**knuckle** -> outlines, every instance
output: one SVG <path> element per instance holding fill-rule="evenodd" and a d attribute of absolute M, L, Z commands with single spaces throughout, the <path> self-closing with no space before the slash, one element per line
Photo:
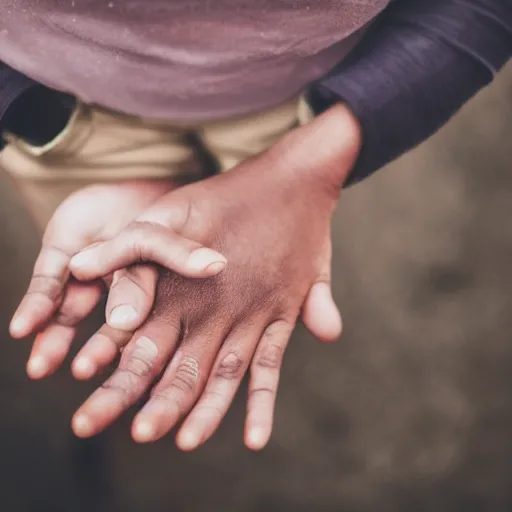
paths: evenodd
<path fill-rule="evenodd" d="M 72 252 L 64 250 L 64 249 L 53 244 L 48 242 L 48 238 L 46 238 L 46 232 L 44 237 L 43 235 L 42 246 L 42 253 L 45 252 L 49 256 L 56 259 L 60 260 L 61 263 L 65 263 L 69 261 L 69 259 L 73 256 Z"/>
<path fill-rule="evenodd" d="M 102 389 L 114 390 L 123 397 L 125 403 L 129 402 L 139 389 L 148 379 L 154 373 L 154 362 L 158 354 L 156 347 L 152 341 L 147 338 L 140 337 L 134 345 L 133 349 L 129 354 L 126 350 L 121 361 L 121 365 L 107 381 L 103 384 Z"/>
<path fill-rule="evenodd" d="M 274 342 L 281 339 L 286 335 L 288 335 L 293 331 L 295 320 L 290 320 L 282 319 L 274 322 L 267 327 L 263 335 L 263 339 L 267 341 Z"/>
<path fill-rule="evenodd" d="M 203 395 L 201 402 L 201 407 L 208 405 L 209 407 L 213 407 L 213 404 L 220 404 L 226 400 L 226 396 L 221 392 L 214 389 L 206 389 Z"/>
<path fill-rule="evenodd" d="M 153 371 L 153 364 L 144 357 L 140 357 L 135 354 L 130 354 L 127 358 L 127 370 L 129 371 L 139 378 L 143 378 L 151 375 Z"/>
<path fill-rule="evenodd" d="M 62 297 L 63 291 L 63 285 L 62 281 L 59 277 L 35 274 L 32 278 L 26 295 L 42 295 L 48 298 L 53 302 L 57 301 Z"/>
<path fill-rule="evenodd" d="M 129 370 L 139 378 L 144 378 L 151 375 L 154 371 L 155 361 L 158 356 L 158 348 L 152 340 L 146 337 L 140 337 L 136 342 L 133 351 L 126 355 L 126 365 Z"/>
<path fill-rule="evenodd" d="M 260 386 L 252 388 L 249 391 L 249 398 L 273 398 L 276 392 L 277 391 L 273 388 L 268 386 Z"/>
<path fill-rule="evenodd" d="M 176 371 L 173 381 L 171 382 L 171 386 L 184 393 L 193 393 L 196 391 L 199 380 L 200 373 L 198 360 L 190 356 L 184 356 L 180 362 Z"/>
<path fill-rule="evenodd" d="M 285 349 L 294 326 L 292 323 L 286 320 L 278 320 L 267 327 L 263 335 L 257 352 L 254 359 L 253 364 L 255 367 L 264 368 L 271 370 L 279 370 L 283 360 Z"/>
<path fill-rule="evenodd" d="M 138 375 L 127 368 L 123 369 L 119 369 L 102 385 L 102 389 L 114 391 L 121 396 L 124 403 L 128 402 L 136 390 L 140 379 Z"/>
<path fill-rule="evenodd" d="M 143 262 L 149 259 L 149 255 L 147 253 L 148 247 L 147 249 L 147 244 L 146 240 L 139 238 L 134 238 L 131 242 L 131 250 L 136 260 Z"/>
<path fill-rule="evenodd" d="M 172 382 L 164 388 L 154 390 L 151 394 L 151 402 L 162 404 L 160 408 L 163 406 L 163 410 L 166 411 L 166 414 L 170 414 L 176 417 L 176 419 L 184 414 L 188 408 L 187 401 L 184 397 L 181 388 L 177 388 Z"/>
<path fill-rule="evenodd" d="M 174 389 L 170 386 L 163 389 L 156 391 L 151 392 L 151 400 L 155 403 L 163 404 L 165 410 L 169 412 L 174 411 L 178 414 L 180 414 L 182 409 L 181 404 L 179 398 L 175 396 Z"/>
<path fill-rule="evenodd" d="M 227 380 L 237 380 L 242 378 L 243 374 L 244 366 L 245 366 L 243 361 L 235 352 L 231 352 L 226 356 L 224 357 L 218 366 L 215 373 L 215 377 Z"/>
<path fill-rule="evenodd" d="M 255 361 L 255 366 L 272 370 L 278 370 L 281 366 L 283 358 L 284 353 L 284 349 L 282 346 L 272 343 L 266 343 L 262 348 L 256 356 Z"/>
<path fill-rule="evenodd" d="M 134 258 L 140 261 L 148 260 L 148 253 L 147 255 L 148 247 L 147 240 L 149 233 L 153 233 L 154 227 L 150 222 L 141 222 L 137 221 L 132 223 L 125 231 L 126 239 L 126 243 L 130 252 L 132 253 Z"/>

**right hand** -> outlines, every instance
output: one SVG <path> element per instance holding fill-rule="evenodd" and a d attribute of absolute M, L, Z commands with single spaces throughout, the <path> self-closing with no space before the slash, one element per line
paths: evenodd
<path fill-rule="evenodd" d="M 246 372 L 250 372 L 245 441 L 250 449 L 262 449 L 270 436 L 283 354 L 301 310 L 310 328 L 317 331 L 321 339 L 330 340 L 341 331 L 339 315 L 329 293 L 330 245 L 330 222 L 339 194 L 338 176 L 351 167 L 353 153 L 350 139 L 335 152 L 323 144 L 310 159 L 304 157 L 308 149 L 299 133 L 273 150 L 245 162 L 230 172 L 167 194 L 155 203 L 115 238 L 75 256 L 70 264 L 73 274 L 81 280 L 95 279 L 142 261 L 154 261 L 165 267 L 169 253 L 174 253 L 174 236 L 176 232 L 221 250 L 230 259 L 226 271 L 211 280 L 186 280 L 172 272 L 160 274 L 154 309 L 148 319 L 134 334 L 130 333 L 117 369 L 103 385 L 87 400 L 74 417 L 73 429 L 81 438 L 95 435 L 112 423 L 152 387 L 152 395 L 133 423 L 133 438 L 140 443 L 154 441 L 166 435 L 182 418 L 187 417 L 176 439 L 183 450 L 195 449 L 213 434 L 225 415 Z M 132 304 L 131 294 L 126 290 L 117 306 Z M 310 146 L 323 134 L 315 130 L 308 141 Z M 175 217 L 187 219 L 186 223 L 174 224 Z"/>
<path fill-rule="evenodd" d="M 115 236 L 144 210 L 162 196 L 176 187 L 169 181 L 129 181 L 121 183 L 89 186 L 80 190 L 63 202 L 53 216 L 45 232 L 40 253 L 34 268 L 29 287 L 11 322 L 10 331 L 13 338 L 22 338 L 37 333 L 33 348 L 27 366 L 27 372 L 31 378 L 38 379 L 48 376 L 59 368 L 67 355 L 76 332 L 77 325 L 89 315 L 98 304 L 104 291 L 104 282 L 100 281 L 81 283 L 71 277 L 68 265 L 73 256 L 92 244 L 109 239 Z M 133 268 L 129 275 L 130 282 L 123 278 L 123 270 L 105 278 L 105 283 L 114 282 L 117 293 L 123 293 L 123 288 L 129 289 L 135 301 L 140 317 L 134 316 L 135 311 L 119 311 L 118 315 L 125 326 L 145 321 L 153 303 L 158 269 L 152 265 L 140 265 Z M 223 269 L 225 260 L 223 256 L 192 241 L 175 235 L 176 251 L 166 265 L 179 274 L 189 277 L 207 277 L 215 275 Z M 89 366 L 85 365 L 77 357 L 72 367 L 74 377 L 81 379 L 91 378 L 102 366 L 107 366 L 119 352 L 119 348 L 110 340 L 122 340 L 128 333 L 106 326 L 87 343 L 87 351 L 95 357 L 87 359 Z"/>

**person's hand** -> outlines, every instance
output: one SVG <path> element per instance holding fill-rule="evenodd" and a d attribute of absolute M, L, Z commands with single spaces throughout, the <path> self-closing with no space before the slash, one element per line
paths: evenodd
<path fill-rule="evenodd" d="M 217 249 L 228 257 L 228 265 L 221 274 L 208 280 L 189 280 L 166 270 L 160 274 L 154 310 L 145 324 L 126 338 L 119 367 L 103 386 L 92 395 L 74 416 L 73 427 L 77 436 L 88 437 L 100 432 L 138 400 L 163 372 L 148 402 L 133 422 L 133 438 L 140 442 L 154 441 L 168 433 L 184 416 L 188 416 L 178 435 L 178 445 L 185 450 L 194 449 L 212 435 L 228 409 L 246 371 L 251 367 L 245 441 L 252 450 L 264 447 L 270 436 L 279 375 L 284 352 L 301 309 L 306 322 L 316 335 L 329 339 L 340 333 L 340 320 L 330 296 L 330 223 L 341 186 L 353 163 L 359 147 L 358 129 L 351 115 L 341 107 L 286 137 L 267 153 L 245 162 L 233 171 L 183 188 L 161 198 L 117 236 L 74 257 L 70 265 L 75 276 L 81 280 L 95 279 L 142 260 L 151 260 L 167 266 L 167 244 L 171 249 L 174 236 L 180 235 Z M 122 295 L 109 299 L 117 307 L 131 305 L 131 293 L 126 286 Z"/>
<path fill-rule="evenodd" d="M 170 181 L 130 181 L 125 183 L 98 185 L 87 187 L 70 196 L 58 209 L 52 218 L 44 234 L 42 246 L 29 287 L 11 323 L 10 331 L 13 338 L 22 338 L 38 332 L 27 367 L 28 375 L 36 380 L 49 375 L 60 366 L 68 353 L 75 334 L 77 325 L 91 313 L 98 303 L 103 293 L 103 283 L 99 280 L 83 284 L 70 278 L 69 265 L 72 256 L 90 245 L 113 237 L 152 203 L 175 187 Z M 208 277 L 223 269 L 226 260 L 216 252 L 202 247 L 197 243 L 175 236 L 172 255 L 167 256 L 166 264 L 175 270 L 192 277 Z M 140 265 L 132 269 L 131 274 L 134 280 L 130 282 L 130 296 L 135 305 L 146 317 L 149 312 L 154 294 L 154 288 L 143 286 L 157 272 L 153 265 Z M 107 344 L 104 339 L 119 339 L 127 335 L 105 327 L 108 332 L 108 338 L 104 338 L 101 334 L 89 342 L 89 349 L 95 354 L 97 365 L 108 364 L 112 356 L 118 354 L 117 347 Z M 74 363 L 73 371 L 76 378 L 88 378 L 99 369 Z M 117 290 L 122 290 L 123 280 L 116 274 Z M 133 310 L 118 313 L 126 320 Z M 190 257 L 194 250 L 195 257 Z"/>

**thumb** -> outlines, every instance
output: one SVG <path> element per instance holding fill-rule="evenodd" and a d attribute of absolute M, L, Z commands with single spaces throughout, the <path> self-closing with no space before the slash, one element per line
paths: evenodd
<path fill-rule="evenodd" d="M 305 325 L 312 334 L 321 341 L 326 342 L 334 342 L 341 336 L 342 330 L 342 321 L 341 316 L 332 296 L 331 285 L 331 263 L 332 251 L 330 241 L 329 241 L 317 279 L 311 288 L 303 306 L 302 313 L 302 319 Z"/>

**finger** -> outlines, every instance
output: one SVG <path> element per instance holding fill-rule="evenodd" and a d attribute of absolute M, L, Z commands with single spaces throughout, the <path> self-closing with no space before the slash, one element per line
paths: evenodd
<path fill-rule="evenodd" d="M 219 348 L 224 338 L 225 333 L 201 331 L 196 334 L 184 340 L 172 360 L 161 380 L 154 388 L 151 398 L 134 420 L 132 434 L 135 441 L 140 442 L 149 442 L 159 439 L 168 433 L 177 423 L 194 405 L 203 389 Z"/>
<path fill-rule="evenodd" d="M 341 336 L 342 330 L 342 321 L 340 313 L 332 297 L 331 280 L 332 246 L 330 236 L 326 241 L 321 264 L 315 284 L 311 288 L 302 309 L 302 319 L 305 325 L 315 337 L 324 342 L 334 342 Z"/>
<path fill-rule="evenodd" d="M 76 333 L 76 328 L 79 323 L 92 312 L 100 300 L 102 291 L 99 284 L 86 285 L 79 283 L 70 283 L 67 290 L 66 295 L 58 312 L 44 330 L 37 335 L 27 366 L 27 373 L 33 379 L 40 379 L 48 376 L 55 372 L 62 364 L 67 356 Z"/>
<path fill-rule="evenodd" d="M 88 280 L 98 278 L 136 263 L 145 262 L 155 262 L 186 277 L 211 277 L 222 271 L 226 264 L 226 260 L 221 254 L 198 243 L 180 236 L 172 230 L 157 224 L 138 222 L 129 226 L 117 236 L 110 240 L 86 250 L 73 257 L 70 264 L 73 273 L 79 280 Z"/>
<path fill-rule="evenodd" d="M 104 324 L 86 343 L 75 358 L 72 364 L 72 373 L 75 378 L 81 380 L 87 380 L 97 375 L 114 362 L 124 348 L 132 338 L 133 333 L 119 330 L 111 328 L 108 324 Z"/>
<path fill-rule="evenodd" d="M 140 327 L 147 318 L 153 305 L 158 277 L 158 271 L 156 267 L 152 265 L 138 265 L 125 270 L 116 272 L 114 281 L 110 289 L 106 310 L 106 316 L 108 324 L 112 327 L 119 330 L 132 331 Z"/>
<path fill-rule="evenodd" d="M 61 304 L 69 274 L 68 265 L 72 255 L 64 251 L 58 247 L 50 244 L 44 244 L 37 259 L 28 289 L 12 319 L 10 326 L 10 333 L 12 337 L 17 339 L 29 336 L 49 320 Z"/>
<path fill-rule="evenodd" d="M 248 448 L 254 450 L 260 450 L 265 447 L 271 437 L 275 404 L 283 356 L 293 330 L 294 325 L 285 321 L 277 321 L 269 326 L 264 333 L 257 349 L 251 365 L 245 433 L 245 443 Z"/>
<path fill-rule="evenodd" d="M 342 321 L 340 313 L 333 299 L 330 284 L 326 282 L 317 282 L 311 289 L 307 297 L 302 310 L 302 319 L 305 325 L 315 337 L 324 342 L 334 342 L 341 336 L 342 330 Z"/>
<path fill-rule="evenodd" d="M 76 413 L 72 422 L 73 430 L 78 437 L 87 438 L 99 433 L 114 421 L 140 398 L 163 368 L 173 351 L 179 338 L 180 329 L 178 324 L 164 324 L 154 321 L 147 324 L 133 336 L 123 352 L 118 368 L 99 390 L 98 388 Z"/>
<path fill-rule="evenodd" d="M 32 351 L 27 364 L 26 370 L 29 377 L 34 380 L 38 380 L 48 376 L 55 372 L 62 364 L 68 352 L 75 335 L 75 329 L 55 324 L 51 324 L 42 332 L 37 335 L 34 342 Z"/>
<path fill-rule="evenodd" d="M 177 437 L 177 444 L 182 450 L 191 451 L 208 440 L 214 434 L 228 410 L 233 400 L 253 357 L 257 344 L 262 336 L 262 329 L 245 325 L 229 335 L 217 357 L 205 388 L 198 402 L 182 426 Z"/>

